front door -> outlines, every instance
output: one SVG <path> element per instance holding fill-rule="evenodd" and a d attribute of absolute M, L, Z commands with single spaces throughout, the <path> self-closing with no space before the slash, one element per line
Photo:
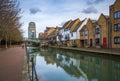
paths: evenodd
<path fill-rule="evenodd" d="M 92 47 L 92 39 L 90 39 L 90 47 Z"/>
<path fill-rule="evenodd" d="M 84 47 L 84 40 L 80 40 L 81 46 L 82 47 Z"/>
<path fill-rule="evenodd" d="M 107 38 L 105 36 L 103 39 L 103 47 L 106 48 L 107 46 Z"/>

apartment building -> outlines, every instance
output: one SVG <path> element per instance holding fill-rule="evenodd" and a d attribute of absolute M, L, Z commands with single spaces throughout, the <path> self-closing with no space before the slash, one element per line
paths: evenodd
<path fill-rule="evenodd" d="M 110 15 L 111 27 L 111 32 L 112 32 L 111 34 L 112 38 L 111 36 L 112 41 L 111 39 L 112 43 L 112 48 L 120 48 L 120 0 L 116 0 L 114 4 L 110 6 L 110 12 L 109 10 Z"/>

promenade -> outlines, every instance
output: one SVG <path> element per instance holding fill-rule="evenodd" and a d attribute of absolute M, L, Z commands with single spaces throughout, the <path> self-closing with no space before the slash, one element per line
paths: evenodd
<path fill-rule="evenodd" d="M 23 49 L 20 47 L 11 47 L 13 48 L 4 49 L 0 49 L 0 81 L 22 81 L 22 68 L 23 66 L 25 53 L 25 49 Z"/>
<path fill-rule="evenodd" d="M 103 54 L 116 55 L 120 55 L 120 49 L 115 49 L 111 48 L 113 49 L 103 48 L 79 48 L 75 47 L 77 48 L 73 47 L 56 47 L 52 46 L 50 47 L 63 49 L 73 50 L 87 52 L 96 53 Z"/>

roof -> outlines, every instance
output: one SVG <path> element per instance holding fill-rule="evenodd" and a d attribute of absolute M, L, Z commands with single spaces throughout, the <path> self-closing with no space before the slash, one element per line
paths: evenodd
<path fill-rule="evenodd" d="M 98 22 L 102 15 L 106 20 L 109 20 L 109 16 L 108 15 L 104 15 L 102 12 L 101 15 L 99 17 Z"/>
<path fill-rule="evenodd" d="M 76 32 L 80 26 L 84 21 L 83 19 L 83 21 L 79 22 L 72 32 Z"/>
<path fill-rule="evenodd" d="M 68 21 L 64 24 L 62 28 L 64 29 L 73 21 L 71 20 Z"/>
<path fill-rule="evenodd" d="M 84 31 L 84 30 L 86 27 L 86 25 L 84 25 L 81 29 L 80 31 Z"/>
<path fill-rule="evenodd" d="M 73 26 L 75 22 L 79 20 L 79 18 L 76 19 L 70 23 L 68 27 L 66 28 L 70 28 L 69 29 Z"/>
<path fill-rule="evenodd" d="M 109 16 L 107 15 L 103 15 L 108 19 L 109 19 Z"/>
<path fill-rule="evenodd" d="M 74 23 L 74 21 L 73 21 L 64 29 L 70 28 Z"/>
<path fill-rule="evenodd" d="M 92 20 L 91 19 L 92 23 L 96 23 L 98 21 L 96 20 Z"/>

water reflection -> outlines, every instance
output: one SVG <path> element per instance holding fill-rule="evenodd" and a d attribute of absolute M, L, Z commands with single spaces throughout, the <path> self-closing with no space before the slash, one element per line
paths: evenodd
<path fill-rule="evenodd" d="M 38 76 L 40 81 L 120 81 L 120 58 L 115 56 L 98 55 L 100 56 L 94 54 L 94 55 L 89 53 L 81 52 L 70 51 L 53 49 L 41 49 L 40 52 L 40 56 L 39 54 L 36 58 L 36 68 Z"/>

